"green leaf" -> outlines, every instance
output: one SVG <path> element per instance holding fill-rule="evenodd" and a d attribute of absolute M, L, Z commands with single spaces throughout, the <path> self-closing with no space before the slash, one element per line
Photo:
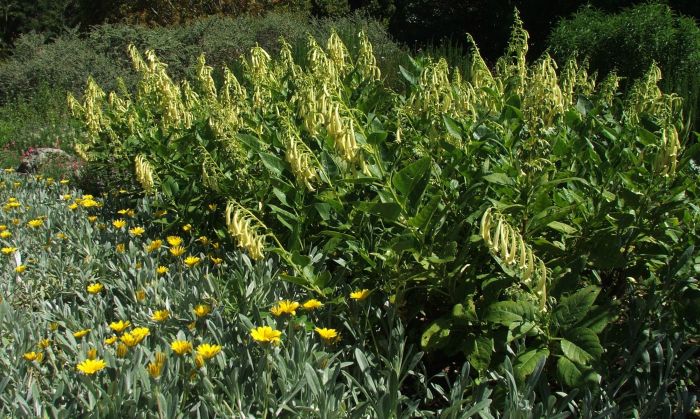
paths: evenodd
<path fill-rule="evenodd" d="M 578 231 L 576 228 L 564 223 L 557 221 L 553 221 L 549 223 L 548 222 L 547 226 L 561 233 L 571 235 L 577 232 Z"/>
<path fill-rule="evenodd" d="M 514 184 L 513 180 L 507 175 L 503 173 L 492 173 L 484 176 L 483 175 L 483 179 L 488 182 L 501 185 L 505 185 L 509 186 Z"/>
<path fill-rule="evenodd" d="M 388 132 L 384 131 L 375 131 L 370 134 L 367 138 L 367 143 L 373 145 L 379 145 L 383 143 L 386 139 L 388 135 Z"/>
<path fill-rule="evenodd" d="M 400 65 L 399 64 L 399 69 L 404 78 L 414 87 L 417 83 L 417 77 L 412 74 L 402 66 Z"/>
<path fill-rule="evenodd" d="M 565 357 L 560 357 L 557 363 L 557 371 L 560 378 L 565 384 L 571 387 L 578 387 L 581 383 L 583 375 L 581 369 L 575 364 L 570 360 Z"/>
<path fill-rule="evenodd" d="M 566 339 L 561 339 L 560 344 L 562 351 L 566 357 L 580 364 L 586 364 L 593 359 L 593 356 L 572 342 Z"/>
<path fill-rule="evenodd" d="M 594 286 L 590 286 L 580 290 L 569 296 L 562 297 L 559 303 L 555 308 L 553 314 L 554 318 L 560 326 L 565 326 L 572 325 L 582 320 L 587 314 L 591 308 L 600 291 L 598 287 Z"/>
<path fill-rule="evenodd" d="M 590 356 L 589 360 L 597 360 L 603 355 L 603 348 L 597 335 L 593 330 L 587 328 L 579 327 L 567 331 L 566 336 L 568 340 L 564 339 L 568 342 L 571 343 L 581 350 L 585 352 L 586 355 Z M 578 361 L 575 357 L 564 352 L 566 356 L 573 360 L 582 364 L 587 362 Z M 575 349 L 571 347 L 567 344 L 570 347 L 566 350 Z"/>
<path fill-rule="evenodd" d="M 402 196 L 410 211 L 413 212 L 418 205 L 424 192 L 430 178 L 431 168 L 431 160 L 427 156 L 408 165 L 396 173 L 392 179 L 392 183 L 395 188 Z"/>
<path fill-rule="evenodd" d="M 380 202 L 360 202 L 355 204 L 355 206 L 358 210 L 380 216 L 383 219 L 387 221 L 395 221 L 401 214 L 401 207 L 396 203 L 390 202 L 386 203 Z"/>
<path fill-rule="evenodd" d="M 421 207 L 417 214 L 408 221 L 409 225 L 416 228 L 423 229 L 427 226 L 433 216 L 439 205 L 440 201 L 440 195 L 436 195 L 431 198 L 431 200 Z"/>
<path fill-rule="evenodd" d="M 285 166 L 284 161 L 276 156 L 272 154 L 265 152 L 259 152 L 259 155 L 265 167 L 277 176 L 281 175 L 284 170 Z"/>
<path fill-rule="evenodd" d="M 453 119 L 445 114 L 443 114 L 443 120 L 449 134 L 459 140 L 462 140 L 461 129 L 458 123 Z"/>
<path fill-rule="evenodd" d="M 485 320 L 489 322 L 499 324 L 510 328 L 527 320 L 533 320 L 537 311 L 537 309 L 532 303 L 524 301 L 501 301 L 490 305 L 486 311 Z"/>
<path fill-rule="evenodd" d="M 524 381 L 526 377 L 532 373 L 535 369 L 540 360 L 545 359 L 549 356 L 550 352 L 547 348 L 536 348 L 538 349 L 533 349 L 519 355 L 515 360 L 513 366 L 516 374 L 516 378 L 520 381 Z"/>
<path fill-rule="evenodd" d="M 467 357 L 470 364 L 479 371 L 486 371 L 489 366 L 494 348 L 493 339 L 483 335 L 477 337 L 473 334 L 469 334 L 464 352 Z"/>
<path fill-rule="evenodd" d="M 421 347 L 426 351 L 433 351 L 445 347 L 449 340 L 451 323 L 448 319 L 440 318 L 432 323 L 423 333 L 421 339 Z"/>

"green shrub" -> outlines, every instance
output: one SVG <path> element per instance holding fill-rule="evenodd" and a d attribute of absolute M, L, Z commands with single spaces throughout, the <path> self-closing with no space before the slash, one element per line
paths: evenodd
<path fill-rule="evenodd" d="M 656 4 L 644 4 L 627 9 L 617 14 L 607 14 L 591 8 L 583 8 L 571 18 L 562 20 L 552 32 L 549 39 L 549 48 L 554 57 L 561 63 L 573 56 L 588 60 L 591 71 L 597 71 L 601 78 L 614 71 L 623 78 L 622 83 L 624 90 L 630 87 L 633 81 L 641 76 L 653 62 L 657 62 L 664 75 L 660 85 L 665 91 L 679 93 L 685 100 L 686 111 L 690 116 L 689 122 L 698 123 L 697 112 L 700 96 L 700 31 L 694 19 L 676 14 L 666 5 Z"/>

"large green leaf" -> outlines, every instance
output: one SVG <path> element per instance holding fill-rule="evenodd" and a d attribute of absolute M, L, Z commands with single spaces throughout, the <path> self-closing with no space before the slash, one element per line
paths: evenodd
<path fill-rule="evenodd" d="M 513 327 L 525 321 L 534 319 L 537 309 L 532 303 L 524 301 L 501 301 L 490 305 L 487 310 L 485 317 L 486 321 L 509 327 Z"/>
<path fill-rule="evenodd" d="M 424 332 L 421 338 L 421 346 L 423 350 L 430 351 L 436 350 L 445 347 L 449 340 L 451 323 L 448 319 L 442 318 L 433 322 Z"/>
<path fill-rule="evenodd" d="M 533 372 L 540 361 L 547 358 L 551 352 L 546 348 L 537 348 L 518 355 L 514 362 L 513 366 L 518 380 L 522 381 Z"/>
<path fill-rule="evenodd" d="M 574 363 L 570 360 L 565 357 L 560 357 L 557 363 L 557 371 L 560 378 L 567 386 L 573 387 L 577 387 L 581 384 L 583 375 L 581 369 Z"/>
<path fill-rule="evenodd" d="M 585 365 L 588 361 L 599 359 L 603 352 L 603 348 L 598 337 L 595 332 L 587 328 L 577 327 L 566 332 L 566 339 L 562 339 L 562 349 L 565 355 L 571 359 Z"/>
<path fill-rule="evenodd" d="M 355 204 L 355 206 L 358 210 L 379 216 L 386 221 L 395 221 L 400 216 L 401 212 L 401 208 L 398 204 L 394 203 L 372 202 L 360 202 Z"/>
<path fill-rule="evenodd" d="M 395 174 L 391 181 L 396 190 L 401 196 L 410 213 L 414 213 L 417 208 L 423 194 L 430 178 L 431 166 L 431 160 L 427 156 L 408 165 Z"/>
<path fill-rule="evenodd" d="M 580 321 L 587 315 L 600 291 L 599 287 L 593 286 L 588 286 L 569 296 L 562 297 L 559 303 L 554 310 L 553 315 L 557 323 L 563 327 L 574 324 Z"/>
<path fill-rule="evenodd" d="M 479 371 L 486 371 L 489 366 L 494 348 L 493 339 L 484 335 L 476 336 L 473 333 L 468 335 L 464 352 L 467 357 L 470 364 Z"/>

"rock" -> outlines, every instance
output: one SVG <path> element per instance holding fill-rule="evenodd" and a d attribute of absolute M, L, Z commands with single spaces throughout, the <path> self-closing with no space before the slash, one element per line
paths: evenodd
<path fill-rule="evenodd" d="M 23 153 L 19 167 L 17 168 L 17 172 L 22 173 L 35 173 L 42 168 L 50 165 L 64 170 L 73 172 L 77 171 L 79 164 L 78 160 L 61 149 L 55 148 L 36 148 L 30 147 L 27 151 Z"/>

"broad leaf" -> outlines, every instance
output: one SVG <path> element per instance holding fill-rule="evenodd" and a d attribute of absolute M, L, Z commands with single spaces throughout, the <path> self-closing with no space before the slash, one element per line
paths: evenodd
<path fill-rule="evenodd" d="M 546 348 L 536 348 L 538 349 L 533 349 L 519 355 L 515 360 L 513 366 L 518 380 L 522 381 L 533 372 L 540 361 L 547 358 L 551 352 Z"/>
<path fill-rule="evenodd" d="M 392 183 L 395 188 L 401 195 L 410 212 L 413 213 L 417 207 L 430 178 L 431 161 L 429 157 L 425 157 L 410 164 L 396 173 L 392 179 Z"/>
<path fill-rule="evenodd" d="M 521 323 L 525 321 L 534 319 L 537 309 L 532 303 L 524 301 L 501 301 L 490 305 L 487 310 L 485 317 L 486 321 L 509 327 L 514 327 L 517 323 Z"/>
<path fill-rule="evenodd" d="M 562 327 L 575 324 L 584 318 L 591 308 L 600 291 L 599 287 L 593 286 L 589 286 L 578 291 L 570 296 L 562 297 L 558 305 L 555 307 L 553 315 L 558 324 Z"/>

